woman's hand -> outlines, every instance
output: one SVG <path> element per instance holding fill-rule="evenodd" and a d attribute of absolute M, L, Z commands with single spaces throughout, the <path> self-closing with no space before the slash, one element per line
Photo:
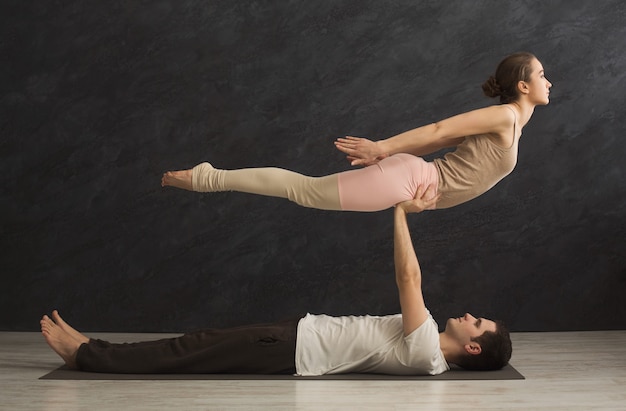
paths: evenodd
<path fill-rule="evenodd" d="M 367 166 L 375 164 L 384 158 L 388 157 L 388 153 L 383 153 L 378 144 L 378 143 L 368 139 L 349 136 L 343 138 L 339 138 L 334 142 L 337 149 L 347 154 L 347 158 L 353 166 L 358 165 Z"/>

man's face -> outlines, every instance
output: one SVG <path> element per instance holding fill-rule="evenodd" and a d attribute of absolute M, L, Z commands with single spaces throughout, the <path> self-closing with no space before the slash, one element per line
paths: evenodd
<path fill-rule="evenodd" d="M 483 318 L 477 318 L 468 313 L 467 312 L 464 316 L 456 318 L 451 318 L 447 320 L 445 331 L 447 333 L 463 344 L 470 344 L 471 339 L 481 335 L 486 331 L 496 332 L 496 325 L 494 321 Z"/>

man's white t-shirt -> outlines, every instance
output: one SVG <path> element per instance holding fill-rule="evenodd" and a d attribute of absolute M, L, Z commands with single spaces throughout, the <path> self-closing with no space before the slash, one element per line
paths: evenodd
<path fill-rule="evenodd" d="M 450 369 L 440 348 L 438 326 L 428 311 L 428 319 L 408 336 L 404 336 L 401 314 L 382 316 L 346 316 L 336 317 L 308 314 L 299 321 L 297 333 L 295 358 L 297 375 L 306 376 L 346 373 L 376 373 L 398 375 L 437 375 Z"/>

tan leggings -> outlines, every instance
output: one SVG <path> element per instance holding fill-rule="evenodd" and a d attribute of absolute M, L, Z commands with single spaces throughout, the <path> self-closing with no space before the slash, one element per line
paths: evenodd
<path fill-rule="evenodd" d="M 432 163 L 410 154 L 400 153 L 388 157 L 373 165 L 363 168 L 353 169 L 323 177 L 311 177 L 279 168 L 255 168 L 232 170 L 215 169 L 207 162 L 194 167 L 192 174 L 192 190 L 202 192 L 225 191 L 230 190 L 276 197 L 286 198 L 302 206 L 319 209 L 370 212 L 384 210 L 401 202 L 413 199 L 419 185 L 438 187 L 439 178 L 436 166 Z"/>
<path fill-rule="evenodd" d="M 208 163 L 201 163 L 192 169 L 192 190 L 200 192 L 234 191 L 285 198 L 305 207 L 327 210 L 342 210 L 341 206 L 338 188 L 338 179 L 337 174 L 320 177 L 311 177 L 287 170 L 278 168 L 252 168 L 232 170 L 215 169 Z"/>

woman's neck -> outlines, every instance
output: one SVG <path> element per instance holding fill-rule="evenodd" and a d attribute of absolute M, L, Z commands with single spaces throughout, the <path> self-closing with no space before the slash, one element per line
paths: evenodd
<path fill-rule="evenodd" d="M 518 122 L 521 128 L 522 128 L 527 124 L 534 112 L 535 105 L 529 103 L 522 100 L 518 100 L 509 104 L 515 108 L 519 115 Z"/>

